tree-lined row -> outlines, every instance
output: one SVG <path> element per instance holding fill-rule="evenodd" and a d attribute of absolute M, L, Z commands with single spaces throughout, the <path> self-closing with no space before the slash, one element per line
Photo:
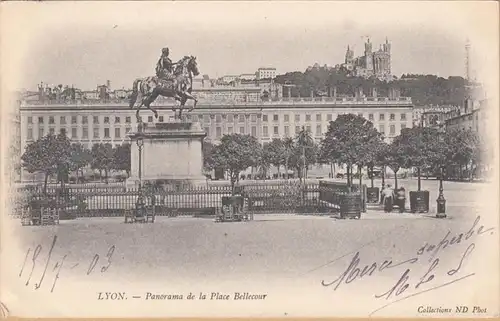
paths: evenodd
<path fill-rule="evenodd" d="M 356 168 L 360 175 L 362 168 L 368 168 L 369 173 L 373 172 L 374 167 L 390 167 L 395 174 L 397 186 L 397 173 L 401 168 L 416 169 L 420 187 L 420 177 L 422 171 L 458 168 L 466 168 L 470 172 L 481 165 L 480 153 L 482 144 L 477 134 L 470 130 L 457 130 L 441 132 L 433 128 L 417 127 L 405 129 L 389 144 L 385 143 L 381 134 L 374 128 L 373 123 L 358 115 L 346 114 L 340 116 L 330 124 L 324 138 L 319 144 L 315 143 L 309 132 L 303 128 L 296 138 L 275 139 L 261 146 L 255 138 L 248 135 L 235 134 L 223 136 L 219 145 L 205 145 L 204 152 L 205 167 L 209 169 L 221 168 L 227 170 L 233 187 L 240 173 L 250 167 L 258 168 L 259 173 L 266 172 L 271 164 L 279 169 L 284 168 L 287 174 L 289 169 L 294 169 L 300 178 L 304 178 L 309 165 L 317 164 L 344 165 L 347 169 L 347 183 L 352 185 L 353 169 Z"/>
<path fill-rule="evenodd" d="M 103 171 L 107 182 L 109 171 L 114 170 L 126 171 L 128 175 L 130 171 L 130 144 L 125 144 L 115 147 L 110 144 L 94 144 L 90 150 L 78 143 L 72 143 L 67 136 L 63 134 L 55 135 L 49 134 L 28 145 L 21 158 L 22 165 L 28 172 L 33 173 L 40 172 L 44 174 L 44 191 L 46 188 L 48 178 L 53 175 L 57 175 L 57 182 L 66 182 L 68 178 L 69 173 L 74 173 L 77 179 L 84 176 L 83 169 L 90 165 L 91 168 L 100 172 L 101 177 Z"/>

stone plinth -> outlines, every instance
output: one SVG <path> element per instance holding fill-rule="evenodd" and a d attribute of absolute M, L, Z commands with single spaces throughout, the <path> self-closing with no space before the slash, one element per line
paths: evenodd
<path fill-rule="evenodd" d="M 206 134 L 201 128 L 199 123 L 185 122 L 169 122 L 167 123 L 143 124 L 143 128 L 137 128 L 137 130 L 128 134 L 131 141 L 131 176 L 127 181 L 127 185 L 137 185 L 139 181 L 139 148 L 137 144 L 138 138 L 143 137 L 141 173 L 143 183 L 149 181 L 151 182 L 160 181 L 166 184 L 186 184 L 195 185 L 206 184 L 206 179 L 203 173 L 203 165 L 202 142 Z"/>

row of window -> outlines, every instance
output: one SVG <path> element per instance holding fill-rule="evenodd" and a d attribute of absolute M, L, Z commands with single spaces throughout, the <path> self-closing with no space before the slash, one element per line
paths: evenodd
<path fill-rule="evenodd" d="M 81 137 L 78 137 L 78 128 L 74 127 L 68 132 L 66 128 L 61 128 L 59 133 L 70 134 L 69 138 L 76 139 L 80 138 L 83 139 L 89 139 L 89 131 L 87 127 L 82 127 Z M 125 136 L 131 129 L 130 127 L 125 128 L 125 134 L 122 138 L 122 128 L 116 127 L 118 128 L 114 128 L 114 139 L 124 138 Z M 99 139 L 101 136 L 100 132 L 100 128 L 96 127 L 93 130 L 93 139 Z M 27 133 L 27 140 L 34 140 L 33 132 L 33 128 L 28 128 Z M 46 133 L 43 127 L 38 127 L 38 138 L 43 137 Z M 110 133 L 110 128 L 104 128 L 104 138 L 111 138 Z M 50 127 L 47 133 L 55 134 L 55 128 Z"/>
<path fill-rule="evenodd" d="M 389 121 L 396 121 L 396 114 L 390 112 L 389 117 Z M 319 113 L 315 117 L 317 122 L 321 122 L 323 119 L 323 114 Z M 300 122 L 302 117 L 299 113 L 294 115 L 295 122 Z M 406 113 L 400 113 L 400 121 L 407 121 Z M 326 114 L 326 121 L 333 121 L 333 114 Z M 379 113 L 379 121 L 385 121 L 385 113 Z M 272 118 L 274 122 L 279 122 L 279 114 L 274 114 Z M 286 114 L 282 116 L 284 117 L 284 122 L 290 122 L 290 115 Z M 311 121 L 312 115 L 307 113 L 305 116 L 305 121 Z M 374 113 L 370 113 L 367 120 L 374 121 Z M 268 122 L 268 115 L 263 115 L 263 122 Z M 364 117 L 364 113 L 358 113 L 359 116 Z"/>
<path fill-rule="evenodd" d="M 201 120 L 205 123 L 210 123 L 211 119 L 210 115 L 190 115 L 192 120 L 196 122 Z M 241 114 L 236 116 L 236 120 L 241 123 L 245 122 L 245 114 Z M 231 114 L 227 114 L 227 122 L 231 123 L 235 121 L 235 115 Z M 67 116 L 59 116 L 59 124 L 67 124 Z M 70 120 L 71 124 L 77 124 L 78 120 L 77 116 L 70 116 Z M 257 122 L 257 114 L 250 114 L 250 122 Z M 48 116 L 48 124 L 55 124 L 55 116 Z M 88 124 L 88 116 L 81 116 L 81 124 Z M 103 121 L 104 124 L 109 124 L 112 118 L 108 116 L 104 116 Z M 115 124 L 121 123 L 122 119 L 119 115 L 113 118 Z M 218 114 L 215 118 L 216 123 L 222 123 L 222 115 Z M 390 121 L 396 121 L 396 114 L 392 113 L 388 115 Z M 407 121 L 406 113 L 400 113 L 400 121 Z M 99 124 L 100 122 L 99 116 L 93 116 L 93 124 Z M 323 120 L 323 114 L 318 113 L 315 120 L 319 122 Z M 27 120 L 27 124 L 33 124 L 34 117 L 28 115 Z M 37 118 L 39 124 L 44 124 L 44 116 L 38 116 Z M 385 121 L 385 113 L 379 113 L 379 121 Z M 279 122 L 279 114 L 274 114 L 272 118 L 274 122 Z M 302 118 L 300 114 L 295 114 L 295 122 L 300 122 Z M 333 121 L 333 115 L 331 114 L 326 114 L 326 121 Z M 305 116 L 305 121 L 311 121 L 312 115 L 307 113 Z M 284 122 L 290 122 L 290 115 L 286 114 L 284 116 Z M 131 116 L 126 116 L 124 120 L 125 123 L 131 123 Z M 263 122 L 268 122 L 269 116 L 264 114 L 262 117 Z M 367 120 L 374 121 L 374 114 L 370 113 Z M 148 122 L 153 122 L 153 116 L 148 116 Z M 159 122 L 164 122 L 164 116 L 159 116 Z M 358 113 L 359 116 L 363 116 L 363 113 Z"/>

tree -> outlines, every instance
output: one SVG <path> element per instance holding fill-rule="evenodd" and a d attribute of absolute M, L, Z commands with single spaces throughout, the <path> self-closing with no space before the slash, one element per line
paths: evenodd
<path fill-rule="evenodd" d="M 21 158 L 23 167 L 30 173 L 39 172 L 45 173 L 43 193 L 46 194 L 47 182 L 50 175 L 61 172 L 61 171 L 69 166 L 71 154 L 71 145 L 69 140 L 63 133 L 56 136 L 49 134 L 26 146 L 26 149 Z"/>
<path fill-rule="evenodd" d="M 213 160 L 212 158 L 215 146 L 211 143 L 207 141 L 203 141 L 202 147 L 203 159 L 203 164 L 204 168 L 209 169 L 212 167 Z"/>
<path fill-rule="evenodd" d="M 301 180 L 307 178 L 307 170 L 309 166 L 316 163 L 318 154 L 318 148 L 313 139 L 310 132 L 303 126 L 300 132 L 296 136 L 294 149 L 290 158 L 292 164 L 296 169 Z"/>
<path fill-rule="evenodd" d="M 407 168 L 413 167 L 417 168 L 418 187 L 417 191 L 421 191 L 421 169 L 424 167 L 434 167 L 441 154 L 445 144 L 439 142 L 439 133 L 437 129 L 428 127 L 414 127 L 402 130 L 398 140 L 402 152 L 406 157 L 405 162 L 403 166 Z"/>
<path fill-rule="evenodd" d="M 328 130 L 322 143 L 322 153 L 323 159 L 334 160 L 339 163 L 347 165 L 347 184 L 352 187 L 352 165 L 357 164 L 359 168 L 375 158 L 375 154 L 372 147 L 380 142 L 380 135 L 371 122 L 360 116 L 351 114 L 339 115 L 336 120 L 330 123 Z"/>
<path fill-rule="evenodd" d="M 91 168 L 99 170 L 100 174 L 102 174 L 103 169 L 105 172 L 106 183 L 108 180 L 108 171 L 112 168 L 113 160 L 113 150 L 112 145 L 108 143 L 106 144 L 99 143 L 92 146 L 91 155 L 92 155 Z"/>
<path fill-rule="evenodd" d="M 397 174 L 401 167 L 405 167 L 408 162 L 408 157 L 412 156 L 405 154 L 404 144 L 402 136 L 398 136 L 386 147 L 382 149 L 379 155 L 379 159 L 383 159 L 383 163 L 390 168 L 394 173 L 394 189 L 398 188 Z"/>
<path fill-rule="evenodd" d="M 262 157 L 265 163 L 274 165 L 278 170 L 278 177 L 280 173 L 280 167 L 285 164 L 286 159 L 285 156 L 285 149 L 284 142 L 280 139 L 275 138 L 270 142 L 264 144 L 263 148 Z"/>
<path fill-rule="evenodd" d="M 89 150 L 79 143 L 75 143 L 71 145 L 70 168 L 70 170 L 76 172 L 77 182 L 78 180 L 78 175 L 80 171 L 83 177 L 83 168 L 89 164 L 92 159 L 92 156 Z"/>
<path fill-rule="evenodd" d="M 234 186 L 239 176 L 239 173 L 251 166 L 258 164 L 261 154 L 261 146 L 255 137 L 249 135 L 235 134 L 230 135 L 224 135 L 221 139 L 221 143 L 214 147 L 210 163 L 211 168 L 223 168 L 229 171 L 231 187 L 234 194 Z"/>
<path fill-rule="evenodd" d="M 295 146 L 294 140 L 290 137 L 287 137 L 283 139 L 283 154 L 285 162 L 284 164 L 285 168 L 286 175 L 286 179 L 288 179 L 289 175 L 288 170 L 289 172 L 289 166 L 291 157 L 292 157 Z"/>
<path fill-rule="evenodd" d="M 440 160 L 438 162 L 441 167 L 447 167 L 456 168 L 458 165 L 459 177 L 462 178 L 462 170 L 464 166 L 470 179 L 474 170 L 477 168 L 480 163 L 481 149 L 481 140 L 477 133 L 469 129 L 457 129 L 448 131 L 441 135 L 442 139 L 440 143 L 442 152 Z"/>
<path fill-rule="evenodd" d="M 118 146 L 113 149 L 112 169 L 116 170 L 121 170 L 126 171 L 127 175 L 127 177 L 130 177 L 131 165 L 131 145 L 127 143 Z"/>

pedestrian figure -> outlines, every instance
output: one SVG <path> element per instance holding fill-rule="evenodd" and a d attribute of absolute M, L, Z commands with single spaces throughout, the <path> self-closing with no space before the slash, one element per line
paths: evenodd
<path fill-rule="evenodd" d="M 392 188 L 390 184 L 388 184 L 384 189 L 382 195 L 383 193 L 384 205 L 384 211 L 387 213 L 391 212 L 393 207 L 394 190 Z"/>
<path fill-rule="evenodd" d="M 405 208 L 405 201 L 406 197 L 405 194 L 405 190 L 403 186 L 396 191 L 396 199 L 400 214 L 401 213 L 403 213 Z"/>

